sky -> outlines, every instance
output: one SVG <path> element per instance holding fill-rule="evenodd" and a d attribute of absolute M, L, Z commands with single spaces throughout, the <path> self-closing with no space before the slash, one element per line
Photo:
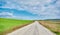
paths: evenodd
<path fill-rule="evenodd" d="M 15 18 L 20 19 L 33 20 L 38 20 L 51 19 L 60 19 L 60 0 L 0 0 L 0 17 L 4 18 L 2 17 L 7 18 Z"/>

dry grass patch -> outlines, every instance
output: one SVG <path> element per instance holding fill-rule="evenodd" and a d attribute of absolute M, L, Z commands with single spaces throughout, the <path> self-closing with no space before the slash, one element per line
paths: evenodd
<path fill-rule="evenodd" d="M 58 34 L 59 35 L 60 35 L 60 21 L 52 21 L 46 20 L 42 20 L 38 22 L 40 22 L 40 24 L 41 24 L 53 32 Z"/>

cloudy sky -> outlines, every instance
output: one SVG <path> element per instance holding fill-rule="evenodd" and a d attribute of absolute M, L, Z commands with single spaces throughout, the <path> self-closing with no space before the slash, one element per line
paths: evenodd
<path fill-rule="evenodd" d="M 60 19 L 60 0 L 0 0 L 0 17 L 4 17 L 8 18 L 6 17 L 12 18 L 25 19 L 31 19 L 29 20 L 33 19 L 35 20 L 46 19 Z"/>

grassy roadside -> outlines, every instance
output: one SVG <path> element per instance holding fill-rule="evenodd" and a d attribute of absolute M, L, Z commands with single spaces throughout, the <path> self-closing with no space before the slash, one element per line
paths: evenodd
<path fill-rule="evenodd" d="M 60 19 L 59 21 L 55 21 L 47 20 L 42 20 L 38 22 L 40 22 L 40 24 L 41 24 L 52 31 L 53 32 L 57 34 L 58 35 L 60 35 Z"/>
<path fill-rule="evenodd" d="M 16 29 L 16 27 L 21 27 L 25 25 L 29 24 L 34 21 L 30 20 L 18 20 L 12 19 L 0 18 L 0 35 L 5 35 L 3 33 L 6 31 L 12 31 L 12 30 Z M 13 28 L 14 28 L 14 29 L 13 29 Z"/>

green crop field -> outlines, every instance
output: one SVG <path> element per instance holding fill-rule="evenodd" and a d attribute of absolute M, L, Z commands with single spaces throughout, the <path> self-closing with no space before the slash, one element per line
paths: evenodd
<path fill-rule="evenodd" d="M 40 23 L 41 24 L 50 30 L 58 35 L 60 35 L 60 20 L 55 19 L 53 20 L 43 20 L 39 21 Z"/>
<path fill-rule="evenodd" d="M 12 28 L 25 25 L 28 24 L 29 24 L 34 21 L 30 20 L 20 20 L 12 19 L 0 18 L 0 35 L 4 33 L 3 32 L 7 31 L 8 30 L 12 30 Z"/>

